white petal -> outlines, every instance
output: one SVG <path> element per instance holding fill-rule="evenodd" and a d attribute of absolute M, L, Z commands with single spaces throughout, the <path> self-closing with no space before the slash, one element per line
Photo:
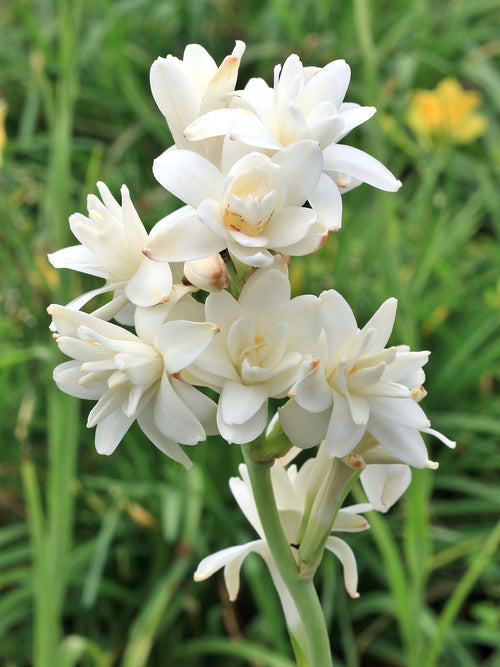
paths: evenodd
<path fill-rule="evenodd" d="M 363 332 L 371 328 L 376 329 L 376 335 L 372 342 L 371 350 L 376 351 L 385 348 L 391 334 L 394 324 L 397 307 L 397 299 L 393 298 L 389 298 L 383 303 L 363 328 Z"/>
<path fill-rule="evenodd" d="M 197 583 L 209 577 L 222 567 L 225 567 L 225 581 L 230 600 L 234 601 L 238 595 L 239 587 L 239 573 L 242 563 L 248 554 L 255 550 L 256 546 L 262 544 L 262 540 L 256 540 L 243 545 L 235 546 L 227 548 L 206 557 L 200 562 L 194 575 L 194 579 Z"/>
<path fill-rule="evenodd" d="M 156 103 L 166 119 L 174 140 L 177 145 L 185 147 L 188 145 L 183 136 L 184 128 L 197 116 L 199 109 L 199 102 L 193 88 L 171 56 L 167 58 L 158 58 L 153 64 L 150 71 L 150 80 L 152 93 Z"/>
<path fill-rule="evenodd" d="M 138 342 L 138 338 L 134 334 L 119 326 L 99 319 L 89 314 L 56 304 L 51 304 L 46 310 L 53 318 L 57 331 L 62 335 L 78 337 L 78 331 L 80 327 L 86 327 L 90 330 L 103 337 L 117 341 Z"/>
<path fill-rule="evenodd" d="M 302 206 L 314 190 L 321 175 L 323 159 L 317 141 L 298 141 L 280 151 L 273 156 L 272 161 L 280 166 L 284 171 L 288 188 L 288 192 L 286 206 Z"/>
<path fill-rule="evenodd" d="M 166 437 L 182 444 L 193 445 L 200 441 L 205 439 L 205 433 L 203 428 L 199 421 L 193 413 L 174 390 L 166 373 L 164 373 L 155 399 L 154 412 L 155 421 L 159 429 Z"/>
<path fill-rule="evenodd" d="M 237 381 L 241 379 L 236 371 L 228 352 L 226 340 L 216 337 L 211 344 L 209 349 L 207 350 L 198 357 L 195 363 L 190 366 L 189 371 L 201 379 L 206 378 L 209 383 L 220 388 L 226 379 L 231 379 Z"/>
<path fill-rule="evenodd" d="M 353 147 L 341 144 L 333 144 L 323 151 L 324 162 L 323 170 L 327 172 L 341 172 L 359 179 L 368 184 L 383 190 L 391 192 L 397 191 L 402 185 L 383 164 L 368 154 Z"/>
<path fill-rule="evenodd" d="M 333 75 L 336 83 L 336 91 L 332 101 L 338 109 L 343 101 L 349 85 L 351 73 L 350 67 L 344 60 L 338 59 L 327 64 L 324 69 Z"/>
<path fill-rule="evenodd" d="M 310 353 L 315 347 L 321 330 L 320 327 L 319 315 L 320 303 L 318 297 L 311 295 L 299 295 L 283 306 L 280 313 L 282 320 L 289 323 L 288 336 L 288 342 L 287 346 L 289 350 L 296 350 L 305 353 Z"/>
<path fill-rule="evenodd" d="M 358 514 L 353 511 L 347 511 L 343 507 L 338 513 L 333 524 L 332 531 L 337 532 L 358 532 L 366 530 L 370 527 L 368 521 L 360 514 Z M 370 511 L 372 508 L 371 504 L 367 503 L 363 505 L 363 509 L 357 511 Z"/>
<path fill-rule="evenodd" d="M 122 202 L 121 218 L 123 230 L 126 242 L 131 253 L 135 253 L 142 248 L 147 239 L 147 233 L 141 220 L 131 200 L 128 188 L 123 184 L 121 188 Z"/>
<path fill-rule="evenodd" d="M 231 325 L 237 318 L 239 314 L 239 308 L 238 303 L 234 297 L 226 291 L 210 294 L 205 301 L 205 312 L 207 321 L 216 323 L 220 327 L 221 331 L 227 331 Z"/>
<path fill-rule="evenodd" d="M 231 137 L 243 143 L 260 149 L 279 150 L 283 148 L 283 144 L 280 141 L 264 124 L 263 122 L 254 115 L 242 114 L 234 118 L 230 128 L 230 133 Z"/>
<path fill-rule="evenodd" d="M 225 242 L 218 236 L 208 229 L 199 218 L 195 210 L 189 207 L 183 207 L 159 221 L 152 229 L 148 242 L 144 248 L 144 252 L 149 258 L 159 261 L 181 262 L 200 259 L 214 254 L 225 248 Z"/>
<path fill-rule="evenodd" d="M 239 67 L 240 59 L 244 52 L 245 48 L 245 43 L 238 40 L 232 54 L 226 57 L 210 81 L 207 87 L 200 106 L 200 114 L 217 108 L 224 104 L 229 94 L 234 91 Z"/>
<path fill-rule="evenodd" d="M 304 115 L 295 103 L 289 100 L 284 100 L 279 107 L 279 137 L 282 144 L 287 146 L 300 140 L 307 131 L 308 127 Z"/>
<path fill-rule="evenodd" d="M 286 207 L 277 214 L 273 216 L 271 220 L 261 236 L 266 239 L 266 243 L 267 247 L 278 250 L 282 247 L 297 244 L 305 238 L 309 231 L 316 221 L 316 214 L 314 210 L 308 208 L 290 207 Z"/>
<path fill-rule="evenodd" d="M 97 424 L 95 438 L 95 444 L 97 452 L 104 455 L 110 455 L 116 448 L 135 419 L 135 415 L 127 418 L 120 407 Z"/>
<path fill-rule="evenodd" d="M 217 422 L 221 436 L 229 443 L 243 444 L 251 442 L 257 438 L 264 430 L 267 422 L 268 410 L 266 400 L 257 412 L 248 420 L 241 424 L 226 424 L 222 417 L 222 411 L 220 402 L 217 413 Z"/>
<path fill-rule="evenodd" d="M 332 536 L 327 538 L 325 546 L 330 551 L 335 554 L 342 564 L 344 573 L 344 584 L 349 595 L 353 598 L 359 597 L 357 590 L 358 579 L 357 566 L 354 554 L 351 548 L 346 542 L 339 538 Z"/>
<path fill-rule="evenodd" d="M 226 247 L 227 241 L 221 241 L 221 239 L 227 239 L 228 235 L 228 231 L 224 225 L 221 216 L 220 202 L 213 199 L 205 199 L 198 208 L 197 213 L 200 220 L 210 232 L 218 237 L 219 241 L 223 247 Z"/>
<path fill-rule="evenodd" d="M 82 370 L 80 361 L 68 361 L 60 364 L 53 370 L 53 377 L 59 389 L 72 396 L 79 398 L 94 400 L 99 399 L 106 387 L 103 381 L 102 388 L 94 386 L 87 387 L 79 383 L 80 378 L 85 374 Z"/>
<path fill-rule="evenodd" d="M 421 407 L 411 398 L 394 398 L 381 395 L 377 396 L 370 396 L 369 399 L 371 411 L 386 418 L 418 430 L 424 430 L 430 426 L 430 422 Z M 381 387 L 385 386 L 381 382 Z"/>
<path fill-rule="evenodd" d="M 343 110 L 342 108 L 339 110 L 344 124 L 344 128 L 340 135 L 337 137 L 336 141 L 339 141 L 348 134 L 351 130 L 370 119 L 376 112 L 376 107 L 360 106 L 356 106 L 356 107 Z"/>
<path fill-rule="evenodd" d="M 237 366 L 240 362 L 240 356 L 243 350 L 248 347 L 255 344 L 255 328 L 252 320 L 246 317 L 239 317 L 231 326 L 227 338 L 228 349 L 230 353 L 232 361 Z"/>
<path fill-rule="evenodd" d="M 398 464 L 374 464 L 366 467 L 361 474 L 360 478 L 367 497 L 369 501 L 375 510 L 385 513 L 402 495 L 408 487 L 411 481 L 411 470 L 408 465 Z"/>
<path fill-rule="evenodd" d="M 329 359 L 334 360 L 342 353 L 346 345 L 357 332 L 357 324 L 353 313 L 350 307 L 346 301 L 339 293 L 334 290 L 329 290 L 320 294 L 322 322 L 326 333 L 327 339 Z"/>
<path fill-rule="evenodd" d="M 418 351 L 412 352 L 400 351 L 396 347 L 396 354 L 395 358 L 387 367 L 382 380 L 390 380 L 404 384 L 410 388 L 415 388 L 419 383 L 407 385 L 406 378 L 413 375 L 421 370 L 421 367 L 427 363 L 429 356 L 429 351 Z"/>
<path fill-rule="evenodd" d="M 224 183 L 224 177 L 214 165 L 198 154 L 187 150 L 173 150 L 169 149 L 153 161 L 153 174 L 163 187 L 190 206 L 196 209 L 204 199 L 220 199 Z"/>
<path fill-rule="evenodd" d="M 181 370 L 193 362 L 210 343 L 218 329 L 213 323 L 201 322 L 192 322 L 180 320 L 168 322 L 160 327 L 155 336 L 155 346 L 162 355 L 167 371 L 172 374 Z"/>
<path fill-rule="evenodd" d="M 260 267 L 268 267 L 272 265 L 274 261 L 274 258 L 268 250 L 264 250 L 246 247 L 237 243 L 231 239 L 228 242 L 228 248 L 230 255 L 237 259 L 239 261 L 246 265 L 259 268 Z"/>
<path fill-rule="evenodd" d="M 307 255 L 316 251 L 321 247 L 326 240 L 328 234 L 320 224 L 315 224 L 310 227 L 309 231 L 303 239 L 295 244 L 284 246 L 280 246 L 279 252 L 286 255 L 295 256 L 302 256 Z"/>
<path fill-rule="evenodd" d="M 254 385 L 246 386 L 240 383 L 229 380 L 227 380 L 223 386 L 219 401 L 220 408 L 224 422 L 228 425 L 240 425 L 252 418 L 261 407 L 268 397 L 267 389 L 265 385 Z"/>
<path fill-rule="evenodd" d="M 331 413 L 331 408 L 319 413 L 312 413 L 303 409 L 292 399 L 282 407 L 278 409 L 279 417 L 283 430 L 290 441 L 295 445 L 302 448 L 308 448 L 317 445 L 325 438 Z"/>
<path fill-rule="evenodd" d="M 325 370 L 324 366 L 320 364 L 306 375 L 293 386 L 293 396 L 299 405 L 310 412 L 317 413 L 325 411 L 332 406 L 333 400 L 333 395 L 332 390 L 325 378 Z"/>
<path fill-rule="evenodd" d="M 87 427 L 91 428 L 104 419 L 122 405 L 128 393 L 129 392 L 125 389 L 118 388 L 117 390 L 109 390 L 104 393 L 89 413 L 87 421 Z"/>
<path fill-rule="evenodd" d="M 217 109 L 210 111 L 195 119 L 185 130 L 184 134 L 187 139 L 191 141 L 197 141 L 213 137 L 217 137 L 227 134 L 230 130 L 234 122 L 240 117 L 252 119 L 256 117 L 251 112 L 241 109 L 225 108 L 227 109 Z"/>
<path fill-rule="evenodd" d="M 426 446 L 418 430 L 372 413 L 369 421 L 367 430 L 372 434 L 379 443 L 400 460 L 410 465 L 418 468 L 422 468 L 426 467 L 429 461 Z"/>
<path fill-rule="evenodd" d="M 310 204 L 316 213 L 318 223 L 322 225 L 326 230 L 333 231 L 340 229 L 342 220 L 342 199 L 337 185 L 325 174 L 321 174 L 320 179 L 314 191 L 309 198 Z"/>
<path fill-rule="evenodd" d="M 107 278 L 109 274 L 96 257 L 89 249 L 82 245 L 75 245 L 57 251 L 48 255 L 48 259 L 54 268 L 66 268 L 103 278 Z"/>
<path fill-rule="evenodd" d="M 252 280 L 248 280 L 241 293 L 239 300 L 240 312 L 242 316 L 246 316 L 254 322 L 256 334 L 265 333 L 275 324 L 280 308 L 290 300 L 290 284 L 287 277 L 277 270 L 273 269 L 266 272 L 252 276 Z"/>
<path fill-rule="evenodd" d="M 206 435 L 218 435 L 218 430 L 216 420 L 217 404 L 210 398 L 201 391 L 185 381 L 172 377 L 170 380 L 173 387 L 178 396 L 189 408 L 198 419 L 202 425 Z"/>
<path fill-rule="evenodd" d="M 347 400 L 341 394 L 334 392 L 333 408 L 329 425 L 325 440 L 325 445 L 327 454 L 329 458 L 336 457 L 341 458 L 351 452 L 361 439 L 366 429 L 366 424 L 356 424 L 353 419 Z"/>
<path fill-rule="evenodd" d="M 156 447 L 170 458 L 181 464 L 187 469 L 192 468 L 192 462 L 182 449 L 177 443 L 163 435 L 156 426 L 154 419 L 153 405 L 151 401 L 141 412 L 137 418 L 140 427 L 146 436 Z"/>
<path fill-rule="evenodd" d="M 240 464 L 238 467 L 241 477 L 231 477 L 229 481 L 229 486 L 234 497 L 244 515 L 260 537 L 264 537 L 264 533 L 251 487 L 247 468 L 245 464 Z"/>
<path fill-rule="evenodd" d="M 128 299 L 137 306 L 147 307 L 152 306 L 168 299 L 172 288 L 172 273 L 168 262 L 154 262 L 145 257 L 137 270 L 128 283 L 125 289 L 125 293 Z"/>

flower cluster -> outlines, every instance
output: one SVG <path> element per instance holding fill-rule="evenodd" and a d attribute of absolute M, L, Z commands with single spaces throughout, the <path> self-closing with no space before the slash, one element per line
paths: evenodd
<path fill-rule="evenodd" d="M 154 161 L 153 173 L 161 185 L 184 204 L 146 232 L 125 185 L 119 204 L 103 183 L 97 183 L 101 198 L 88 196 L 88 217 L 75 212 L 69 224 L 79 243 L 48 256 L 54 267 L 74 269 L 104 279 L 105 284 L 64 306 L 49 306 L 55 338 L 62 352 L 72 359 L 56 367 L 53 378 L 64 392 L 97 402 L 89 414 L 88 427 L 96 426 L 97 451 L 110 455 L 135 419 L 149 440 L 173 459 L 188 467 L 191 463 L 181 445 L 192 446 L 217 433 L 228 443 L 246 444 L 263 439 L 269 416 L 269 399 L 278 400 L 280 424 L 289 447 L 309 448 L 325 441 L 315 460 L 322 456 L 321 474 L 309 474 L 319 466 L 308 462 L 299 470 L 274 466 L 272 474 L 278 496 L 289 499 L 279 507 L 290 544 L 300 543 L 302 527 L 314 543 L 314 520 L 324 511 L 314 499 L 334 461 L 361 462 L 371 507 L 384 511 L 402 493 L 408 482 L 407 465 L 433 468 L 420 432 L 435 433 L 418 402 L 425 392 L 422 387 L 428 352 L 413 352 L 405 345 L 387 346 L 396 313 L 396 299 L 388 299 L 361 330 L 347 302 L 334 290 L 291 298 L 287 267 L 291 257 L 314 253 L 341 224 L 341 195 L 363 182 L 386 191 L 396 191 L 402 184 L 376 159 L 339 141 L 376 111 L 344 100 L 351 75 L 347 63 L 338 59 L 321 68 L 303 66 L 296 54 L 274 69 L 274 86 L 252 78 L 242 90 L 236 90 L 238 67 L 246 46 L 240 41 L 219 67 L 200 45 L 187 46 L 182 60 L 169 56 L 156 60 L 151 69 L 151 90 L 175 143 Z M 196 577 L 203 578 L 225 563 L 230 596 L 237 594 L 239 565 L 247 552 L 256 549 L 268 562 L 278 589 L 282 588 L 258 520 L 244 466 L 240 478 L 231 480 L 231 490 L 262 539 L 212 557 L 201 564 Z M 356 593 L 355 561 L 347 544 L 334 535 L 322 543 L 343 561 L 348 592 Z M 345 508 L 335 517 L 332 507 L 324 522 L 328 530 L 359 530 L 368 526 L 355 508 Z M 108 302 L 91 312 L 81 312 L 96 296 L 109 295 Z M 310 555 L 306 547 L 297 557 L 307 564 Z"/>
<path fill-rule="evenodd" d="M 357 589 L 358 577 L 355 557 L 349 545 L 335 534 L 341 532 L 359 532 L 369 528 L 369 522 L 360 514 L 372 510 L 385 512 L 398 500 L 410 483 L 411 475 L 409 467 L 405 465 L 393 466 L 377 464 L 366 466 L 360 478 L 369 502 L 340 508 L 333 522 L 330 535 L 326 538 L 325 547 L 339 559 L 343 567 L 345 588 L 353 599 L 359 596 Z M 295 450 L 282 461 L 276 461 L 271 469 L 271 477 L 282 524 L 289 543 L 293 545 L 298 558 L 298 545 L 305 518 L 311 520 L 309 498 L 318 494 L 318 478 L 325 479 L 333 462 L 326 457 L 323 445 L 318 448 L 317 456 L 309 459 L 298 469 L 295 464 L 285 467 L 300 450 Z M 244 560 L 250 552 L 259 553 L 267 563 L 278 591 L 281 595 L 284 588 L 271 557 L 258 514 L 246 465 L 240 464 L 240 478 L 234 476 L 229 482 L 232 493 L 244 515 L 258 534 L 260 539 L 238 546 L 228 548 L 202 559 L 195 573 L 195 580 L 202 581 L 223 567 L 227 590 L 231 600 L 235 600 L 239 590 L 239 571 Z"/>

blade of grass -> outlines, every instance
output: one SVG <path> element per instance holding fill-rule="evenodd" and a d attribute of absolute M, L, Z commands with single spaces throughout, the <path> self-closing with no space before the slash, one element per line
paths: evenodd
<path fill-rule="evenodd" d="M 423 663 L 429 667 L 436 667 L 439 656 L 446 642 L 446 635 L 460 610 L 460 609 L 480 575 L 488 565 L 495 554 L 500 543 L 500 521 L 499 521 L 485 542 L 482 548 L 458 584 L 453 593 L 447 601 L 437 623 L 435 634 L 431 641 L 426 657 Z"/>

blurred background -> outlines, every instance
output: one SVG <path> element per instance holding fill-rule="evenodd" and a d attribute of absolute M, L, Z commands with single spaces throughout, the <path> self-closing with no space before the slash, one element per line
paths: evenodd
<path fill-rule="evenodd" d="M 289 667 L 293 665 L 279 603 L 262 560 L 253 555 L 245 562 L 238 602 L 229 604 L 221 575 L 196 585 L 191 579 L 198 561 L 210 552 L 256 538 L 232 499 L 227 482 L 241 460 L 239 448 L 213 439 L 189 451 L 196 464 L 189 472 L 165 457 L 133 427 L 112 458 L 98 456 L 85 421 L 90 406 L 60 393 L 52 383 L 52 368 L 62 360 L 48 330 L 47 304 L 64 302 L 100 283 L 65 270 L 54 272 L 45 254 L 74 243 L 67 220 L 74 211 L 86 212 L 86 197 L 102 179 L 116 196 L 125 182 L 148 229 L 177 204 L 151 176 L 152 160 L 172 143 L 168 129 L 149 92 L 149 67 L 156 58 L 171 53 L 180 57 L 187 42 L 201 42 L 219 63 L 239 38 L 248 43 L 238 78 L 242 85 L 253 75 L 272 81 L 272 67 L 295 51 L 306 65 L 321 65 L 343 57 L 353 69 L 347 100 L 378 107 L 376 117 L 351 133 L 346 141 L 378 157 L 404 184 L 397 194 L 382 193 L 364 185 L 345 195 L 343 226 L 316 255 L 292 261 L 291 277 L 295 294 L 337 288 L 349 301 L 361 326 L 389 295 L 400 299 L 393 342 L 430 350 L 424 407 L 434 426 L 458 442 L 453 452 L 434 439 L 429 445 L 432 458 L 440 462 L 439 471 L 415 471 L 411 488 L 387 516 L 368 514 L 372 530 L 347 537 L 358 558 L 360 599 L 352 601 L 344 591 L 339 563 L 328 554 L 316 576 L 338 666 L 500 666 L 499 470 L 500 466 L 500 0 L 358 0 L 334 3 L 327 0 L 239 0 L 5 0 L 0 7 L 0 408 L 0 663 L 7 667 L 218 666 Z"/>

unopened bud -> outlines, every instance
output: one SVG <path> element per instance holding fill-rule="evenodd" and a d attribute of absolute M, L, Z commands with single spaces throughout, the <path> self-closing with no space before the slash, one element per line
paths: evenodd
<path fill-rule="evenodd" d="M 189 282 L 199 288 L 209 292 L 217 292 L 229 286 L 230 281 L 230 277 L 223 260 L 218 253 L 209 257 L 198 260 L 188 261 L 184 263 L 184 273 Z"/>

